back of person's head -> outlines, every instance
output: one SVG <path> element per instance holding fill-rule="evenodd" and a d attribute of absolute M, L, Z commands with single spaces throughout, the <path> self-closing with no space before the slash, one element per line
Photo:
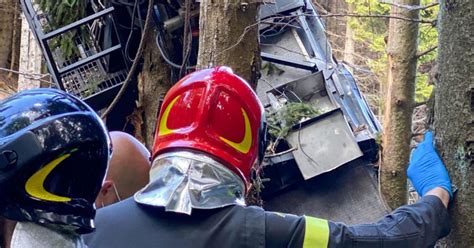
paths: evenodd
<path fill-rule="evenodd" d="M 149 172 L 151 165 L 150 160 L 150 154 L 146 147 L 135 138 L 127 133 L 114 131 L 110 133 L 113 150 L 112 156 L 104 183 L 96 201 L 96 205 L 98 208 L 112 204 L 129 197 L 147 184 L 149 180 Z"/>
<path fill-rule="evenodd" d="M 32 222 L 60 230 L 79 233 L 85 233 L 93 231 L 94 226 L 93 221 L 95 214 L 94 202 L 103 182 L 111 152 L 110 140 L 104 124 L 94 111 L 80 100 L 62 91 L 51 89 L 37 89 L 20 92 L 0 102 L 0 214 L 11 220 Z"/>
<path fill-rule="evenodd" d="M 164 99 L 158 120 L 152 155 L 153 159 L 167 152 L 187 149 L 201 152 L 210 155 L 214 159 L 223 164 L 245 182 L 245 187 L 249 187 L 251 170 L 255 164 L 260 164 L 264 154 L 265 144 L 265 121 L 263 107 L 257 96 L 245 80 L 234 74 L 230 68 L 222 66 L 210 69 L 206 69 L 195 72 L 183 78 L 169 90 Z"/>

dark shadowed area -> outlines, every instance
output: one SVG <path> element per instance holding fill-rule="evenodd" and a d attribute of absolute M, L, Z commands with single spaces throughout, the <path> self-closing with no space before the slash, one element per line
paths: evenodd
<path fill-rule="evenodd" d="M 375 222 L 387 213 L 378 194 L 375 170 L 363 160 L 359 159 L 349 163 L 333 171 L 324 174 L 307 181 L 301 182 L 286 189 L 274 197 L 270 197 L 264 201 L 264 209 L 272 211 L 276 211 L 301 215 L 308 215 L 351 224 Z"/>

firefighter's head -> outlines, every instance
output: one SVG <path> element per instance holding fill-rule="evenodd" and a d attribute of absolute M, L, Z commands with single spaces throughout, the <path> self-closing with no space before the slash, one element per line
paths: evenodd
<path fill-rule="evenodd" d="M 169 90 L 164 99 L 158 120 L 152 154 L 152 159 L 166 152 L 186 149 L 199 151 L 210 155 L 215 159 L 225 165 L 242 179 L 248 189 L 251 171 L 254 165 L 259 165 L 264 155 L 265 141 L 264 111 L 260 101 L 254 92 L 244 80 L 233 73 L 229 67 L 217 67 L 212 69 L 206 69 L 195 72 L 185 77 Z"/>
<path fill-rule="evenodd" d="M 20 221 L 29 221 L 63 230 L 80 233 L 85 233 L 93 230 L 93 219 L 95 215 L 94 201 L 100 189 L 107 167 L 111 151 L 109 137 L 105 127 L 99 117 L 82 101 L 66 93 L 51 89 L 37 89 L 18 93 L 6 99 L 0 103 L 0 213 L 8 219 Z"/>

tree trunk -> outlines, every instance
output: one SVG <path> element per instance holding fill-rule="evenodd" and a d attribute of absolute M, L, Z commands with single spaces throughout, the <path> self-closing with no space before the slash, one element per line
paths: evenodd
<path fill-rule="evenodd" d="M 258 79 L 261 64 L 257 18 L 258 14 L 258 5 L 257 1 L 230 0 L 202 0 L 200 3 L 200 27 L 199 41 L 198 68 L 207 68 L 211 66 L 224 65 L 230 66 L 235 72 L 249 82 L 254 89 Z"/>
<path fill-rule="evenodd" d="M 343 58 L 345 62 L 349 63 L 350 65 L 354 65 L 356 64 L 354 56 L 355 50 L 354 30 L 351 27 L 349 23 L 351 18 L 347 16 L 346 21 L 345 35 L 344 50 L 344 54 Z M 347 7 L 348 13 L 353 13 L 354 9 L 354 3 L 347 3 Z"/>
<path fill-rule="evenodd" d="M 407 192 L 407 188 L 406 167 L 408 163 L 410 152 L 409 146 L 411 137 L 411 124 L 414 101 L 416 66 L 417 57 L 416 59 L 418 27 L 418 23 L 403 20 L 391 19 L 389 24 L 388 55 L 388 85 L 385 103 L 384 122 L 384 131 L 382 143 L 383 147 L 380 180 L 381 193 L 388 207 L 394 209 L 401 205 L 406 204 Z M 409 11 L 393 6 L 391 10 L 391 15 L 398 16 L 402 16 L 407 18 L 418 19 L 418 11 Z M 407 5 L 420 5 L 420 0 L 399 0 L 395 3 Z"/>
<path fill-rule="evenodd" d="M 349 17 L 328 17 L 324 18 L 326 29 L 326 33 L 331 45 L 333 54 L 337 58 L 343 58 L 345 51 L 345 40 L 346 26 L 348 23 Z M 324 0 L 319 2 L 329 14 L 341 14 L 346 12 L 347 5 L 345 0 Z"/>
<path fill-rule="evenodd" d="M 27 73 L 36 74 L 41 74 L 43 57 L 42 56 L 42 51 L 37 42 L 34 36 L 31 32 L 28 23 L 22 14 L 21 23 L 21 37 L 19 57 L 19 71 Z M 34 88 L 39 88 L 41 84 L 40 80 L 35 80 L 30 77 L 26 75 L 20 74 L 18 78 L 18 91 Z"/>
<path fill-rule="evenodd" d="M 153 144 L 154 134 L 160 100 L 171 87 L 170 78 L 170 68 L 162 59 L 155 42 L 156 31 L 153 31 L 148 35 L 143 53 L 144 59 L 144 63 L 143 68 L 138 80 L 138 86 L 139 98 L 137 102 L 137 108 L 130 118 L 136 122 L 135 126 L 136 131 L 135 136 L 143 142 L 150 149 Z"/>
<path fill-rule="evenodd" d="M 453 183 L 459 188 L 451 212 L 453 226 L 450 234 L 447 239 L 448 247 L 471 247 L 474 243 L 474 155 L 474 72 L 474 41 L 472 33 L 474 28 L 474 5 L 472 0 L 465 0 L 451 1 L 441 0 L 440 5 L 438 74 L 435 96 L 434 126 L 436 135 L 437 146 L 444 162 L 447 167 Z"/>
<path fill-rule="evenodd" d="M 10 61 L 10 70 L 19 70 L 19 63 L 20 45 L 21 35 L 22 23 L 20 3 L 19 1 L 14 1 L 13 5 L 14 5 L 13 21 L 12 26 L 13 26 L 12 37 L 12 43 Z M 12 87 L 17 88 L 18 76 L 20 75 L 10 72 L 8 77 L 13 83 Z"/>
<path fill-rule="evenodd" d="M 13 0 L 0 0 L 0 41 L 1 39 L 0 46 L 0 67 L 5 68 L 9 68 L 10 65 L 9 60 L 12 51 L 13 29 L 14 15 L 15 9 L 15 5 Z"/>
<path fill-rule="evenodd" d="M 0 64 L 0 68 L 11 69 L 18 69 L 14 67 L 18 62 L 18 56 L 15 56 L 15 61 L 12 61 L 12 55 L 15 55 L 16 49 L 19 42 L 13 40 L 15 40 L 15 17 L 18 17 L 17 11 L 20 11 L 17 3 L 13 0 L 0 0 Z M 6 83 L 11 87 L 16 87 L 16 80 L 11 80 L 8 78 L 13 78 L 12 74 L 5 71 L 0 71 L 0 81 L 4 81 Z M 20 23 L 17 20 L 16 24 Z M 16 26 L 19 30 L 19 25 Z"/>

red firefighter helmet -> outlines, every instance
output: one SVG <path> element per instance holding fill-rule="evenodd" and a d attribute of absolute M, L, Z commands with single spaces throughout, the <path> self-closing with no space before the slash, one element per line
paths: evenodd
<path fill-rule="evenodd" d="M 152 154 L 153 159 L 165 152 L 175 149 L 194 149 L 208 154 L 225 165 L 235 173 L 242 178 L 248 188 L 251 170 L 255 162 L 260 163 L 264 155 L 265 143 L 265 137 L 264 112 L 261 103 L 255 93 L 243 79 L 234 74 L 229 67 L 222 67 L 200 70 L 186 76 L 169 90 L 164 99 L 158 120 Z"/>

